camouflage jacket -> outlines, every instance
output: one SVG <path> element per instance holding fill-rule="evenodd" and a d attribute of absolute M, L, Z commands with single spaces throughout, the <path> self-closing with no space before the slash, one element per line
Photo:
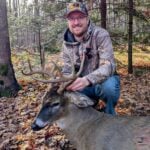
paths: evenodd
<path fill-rule="evenodd" d="M 77 42 L 74 37 L 72 33 L 67 29 L 64 35 L 64 39 L 62 51 L 62 57 L 64 62 L 63 71 L 64 74 L 70 74 L 72 70 L 71 69 L 71 65 L 70 56 L 73 61 L 75 65 L 77 71 L 80 65 L 83 51 L 87 52 L 86 53 L 86 57 L 84 67 L 82 72 L 82 76 L 86 76 L 87 79 L 93 84 L 99 83 L 103 81 L 113 74 L 115 71 L 115 65 L 112 44 L 110 37 L 108 33 L 105 29 L 98 27 L 91 23 L 89 23 L 88 29 L 84 37 L 82 42 Z"/>

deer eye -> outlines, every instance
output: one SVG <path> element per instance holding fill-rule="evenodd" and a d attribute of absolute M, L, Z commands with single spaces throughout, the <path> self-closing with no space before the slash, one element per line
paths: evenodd
<path fill-rule="evenodd" d="M 55 107 L 59 105 L 61 103 L 57 102 L 55 103 L 54 104 L 53 102 L 52 107 Z"/>

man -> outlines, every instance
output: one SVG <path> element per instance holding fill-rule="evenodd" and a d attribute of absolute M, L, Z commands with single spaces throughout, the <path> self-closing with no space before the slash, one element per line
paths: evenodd
<path fill-rule="evenodd" d="M 68 29 L 66 31 L 64 35 L 63 52 L 62 50 L 64 63 L 63 72 L 65 74 L 71 73 L 71 66 L 70 57 L 71 57 L 75 65 L 76 72 L 79 69 L 83 53 L 86 52 L 86 57 L 84 67 L 80 77 L 79 77 L 70 85 L 66 88 L 67 90 L 80 92 L 93 99 L 96 100 L 102 99 L 106 104 L 106 107 L 104 108 L 104 112 L 114 115 L 116 114 L 114 108 L 119 98 L 120 94 L 120 81 L 119 77 L 116 73 L 114 58 L 113 50 L 111 40 L 109 35 L 106 30 L 96 26 L 91 23 L 88 16 L 88 12 L 85 5 L 83 3 L 76 2 L 67 4 L 67 10 L 66 17 L 68 25 Z"/>

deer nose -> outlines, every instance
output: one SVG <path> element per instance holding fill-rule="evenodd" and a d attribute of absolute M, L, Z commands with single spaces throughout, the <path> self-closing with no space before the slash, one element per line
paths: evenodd
<path fill-rule="evenodd" d="M 32 130 L 34 131 L 38 131 L 42 128 L 40 127 L 34 122 L 31 126 Z"/>

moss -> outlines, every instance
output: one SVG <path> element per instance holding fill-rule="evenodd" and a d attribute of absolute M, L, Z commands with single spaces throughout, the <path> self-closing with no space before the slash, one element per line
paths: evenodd
<path fill-rule="evenodd" d="M 148 68 L 144 67 L 134 67 L 134 71 L 133 74 L 137 77 L 139 77 L 145 73 L 149 72 L 150 70 Z"/>
<path fill-rule="evenodd" d="M 0 91 L 0 97 L 11 97 L 12 95 L 11 96 L 11 91 L 9 90 L 4 90 Z"/>
<path fill-rule="evenodd" d="M 0 75 L 2 76 L 6 76 L 8 73 L 8 65 L 6 64 L 1 64 L 0 67 Z"/>
<path fill-rule="evenodd" d="M 18 92 L 22 87 L 19 85 L 15 85 L 17 86 L 7 87 L 3 88 L 5 89 L 1 88 L 0 91 L 0 97 L 16 97 L 18 93 Z"/>

